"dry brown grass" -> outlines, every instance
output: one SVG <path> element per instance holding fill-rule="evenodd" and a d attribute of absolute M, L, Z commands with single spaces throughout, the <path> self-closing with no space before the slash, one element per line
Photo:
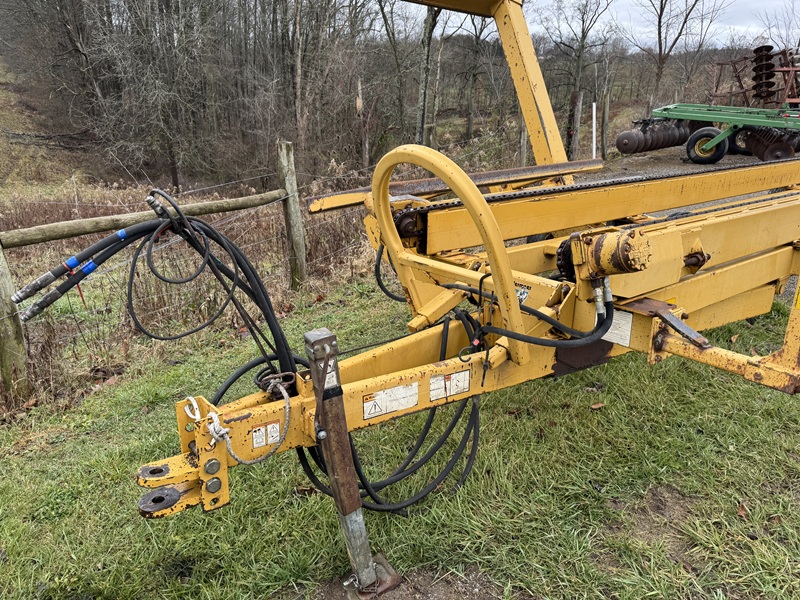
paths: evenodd
<path fill-rule="evenodd" d="M 61 299 L 46 314 L 26 325 L 31 375 L 35 384 L 37 401 L 71 405 L 94 387 L 144 358 L 163 351 L 165 360 L 173 360 L 190 345 L 150 344 L 133 326 L 125 308 L 126 287 L 132 248 L 110 259 L 81 286 L 86 303 L 74 292 Z M 310 279 L 306 290 L 297 295 L 289 292 L 289 267 L 283 211 L 279 202 L 262 208 L 211 216 L 206 219 L 242 249 L 264 279 L 278 314 L 288 314 L 302 295 L 325 293 L 334 285 L 368 269 L 372 258 L 367 249 L 362 225 L 363 209 L 352 209 L 316 216 L 305 215 Z M 0 206 L 0 232 L 40 224 L 143 210 L 148 188 L 82 184 L 70 180 L 60 186 L 40 187 L 34 192 L 5 190 L 5 201 Z M 143 260 L 136 279 L 136 306 L 148 328 L 161 333 L 186 330 L 214 315 L 226 295 L 208 274 L 189 285 L 177 286 L 165 284 L 149 274 Z M 98 234 L 5 251 L 18 288 L 102 236 Z M 158 265 L 174 274 L 192 272 L 198 257 L 181 243 L 171 245 L 167 239 L 157 255 Z M 232 309 L 209 330 L 211 337 L 225 331 L 239 331 L 244 325 Z M 219 198 L 218 193 L 203 195 L 194 194 L 180 200 L 183 204 Z M 240 188 L 239 195 L 256 191 L 249 188 Z"/>

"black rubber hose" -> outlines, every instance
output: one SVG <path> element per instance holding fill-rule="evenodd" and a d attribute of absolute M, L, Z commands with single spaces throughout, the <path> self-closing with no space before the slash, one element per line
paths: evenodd
<path fill-rule="evenodd" d="M 566 334 L 578 338 L 582 338 L 591 334 L 591 331 L 585 331 L 577 330 L 565 325 L 557 320 L 538 310 L 520 303 L 520 310 L 531 315 L 547 323 Z M 443 284 L 442 287 L 449 289 L 456 289 L 469 292 L 478 295 L 479 290 L 470 286 L 459 284 Z M 497 296 L 489 292 L 483 291 L 480 295 L 484 298 L 494 302 L 497 302 Z"/>
<path fill-rule="evenodd" d="M 124 240 L 119 240 L 114 244 L 99 253 L 94 260 L 88 262 L 53 289 L 26 309 L 20 316 L 22 321 L 27 321 L 39 314 L 73 288 L 78 285 L 90 274 L 106 261 L 124 248 L 145 236 L 148 232 L 143 232 L 137 236 L 133 236 Z"/>
<path fill-rule="evenodd" d="M 203 258 L 203 265 L 208 265 L 227 292 L 227 297 L 215 316 L 199 326 L 178 335 L 168 336 L 161 336 L 144 329 L 136 314 L 133 305 L 133 284 L 139 257 L 146 244 L 140 244 L 132 262 L 128 286 L 128 307 L 135 324 L 147 334 L 157 339 L 173 339 L 194 333 L 207 326 L 219 315 L 229 302 L 234 302 L 245 320 L 256 340 L 261 331 L 245 315 L 245 311 L 234 298 L 234 288 L 242 289 L 256 304 L 264 317 L 274 341 L 274 346 L 262 333 L 260 336 L 270 347 L 277 356 L 281 372 L 295 372 L 296 370 L 287 339 L 278 322 L 264 285 L 252 265 L 235 244 L 207 223 L 199 219 L 182 217 L 180 223 L 191 227 L 192 231 L 179 230 L 175 232 L 183 237 Z M 225 251 L 234 266 L 233 271 L 219 260 L 210 249 L 210 244 L 197 241 L 194 231 L 204 240 L 210 240 Z M 158 234 L 166 230 L 166 226 L 178 227 L 175 219 L 168 221 L 159 221 Z M 157 234 L 152 234 L 147 246 L 152 248 L 152 243 L 156 238 Z M 226 279 L 232 284 L 227 286 Z"/>
<path fill-rule="evenodd" d="M 362 498 L 368 498 L 373 501 L 361 500 L 364 508 L 377 511 L 405 515 L 405 509 L 427 496 L 450 474 L 465 450 L 467 442 L 471 439 L 472 443 L 465 467 L 453 491 L 461 486 L 470 472 L 476 459 L 479 439 L 479 402 L 473 397 L 471 411 L 464 433 L 462 443 L 434 481 L 408 499 L 395 503 L 390 503 L 380 496 L 378 492 L 406 478 L 415 473 L 438 453 L 452 434 L 456 426 L 460 422 L 469 400 L 462 401 L 445 429 L 427 451 L 412 464 L 430 432 L 436 408 L 431 409 L 425 423 L 412 448 L 404 460 L 388 478 L 378 481 L 370 481 L 363 468 L 351 435 L 349 441 Z M 331 494 L 330 488 L 322 483 L 313 471 L 303 447 L 297 449 L 301 466 L 313 485 L 326 494 Z M 443 327 L 440 351 L 440 360 L 446 360 L 449 335 L 450 318 L 446 317 L 443 322 Z M 310 448 L 308 452 L 321 472 L 328 474 L 321 450 L 319 446 Z M 467 334 L 472 335 L 478 324 L 463 312 L 456 315 L 464 326 Z"/>
<path fill-rule="evenodd" d="M 277 359 L 277 354 L 270 354 L 255 358 L 237 369 L 217 390 L 210 402 L 214 405 L 218 405 L 224 396 L 236 382 L 249 372 L 258 367 Z M 308 369 L 309 364 L 307 360 L 295 355 L 293 356 L 295 363 L 300 364 Z M 274 367 L 272 371 L 274 374 Z"/>
<path fill-rule="evenodd" d="M 388 486 L 403 480 L 417 471 L 429 461 L 443 446 L 447 441 L 461 418 L 466 407 L 466 400 L 458 403 L 457 409 L 448 425 L 433 445 L 427 450 L 425 454 L 403 471 L 392 475 L 383 480 L 371 483 L 374 490 L 381 490 Z"/>
<path fill-rule="evenodd" d="M 605 306 L 606 313 L 605 317 L 600 320 L 595 328 L 590 334 L 583 338 L 564 340 L 558 340 L 547 338 L 539 338 L 513 332 L 502 328 L 491 326 L 484 326 L 480 328 L 479 333 L 492 333 L 504 336 L 526 343 L 542 346 L 560 348 L 570 348 L 581 347 L 595 342 L 601 339 L 609 330 L 613 322 L 613 302 L 607 302 Z"/>
<path fill-rule="evenodd" d="M 480 396 L 475 395 L 472 399 L 473 406 L 472 410 L 475 414 L 475 422 L 473 428 L 473 432 L 470 453 L 468 457 L 467 462 L 460 478 L 453 491 L 457 491 L 465 482 L 473 467 L 476 460 L 479 443 L 480 417 L 479 413 L 480 405 Z"/>
<path fill-rule="evenodd" d="M 363 507 L 374 511 L 399 513 L 409 507 L 423 499 L 437 488 L 451 472 L 461 457 L 471 436 L 478 422 L 477 409 L 478 404 L 473 404 L 474 407 L 458 447 L 445 467 L 434 480 L 413 496 L 403 501 L 396 503 L 377 504 L 361 500 Z M 297 448 L 299 461 L 304 472 L 315 487 L 327 495 L 332 495 L 332 490 L 317 477 L 307 459 L 305 452 L 301 452 L 302 448 Z"/>
<path fill-rule="evenodd" d="M 383 253 L 385 248 L 382 243 L 378 246 L 374 270 L 374 275 L 379 287 L 387 297 L 398 302 L 407 302 L 406 296 L 400 296 L 390 291 L 385 285 L 382 279 L 381 272 L 381 265 Z"/>
<path fill-rule="evenodd" d="M 425 423 L 416 440 L 414 445 L 400 465 L 394 470 L 390 476 L 393 476 L 403 471 L 414 459 L 427 438 L 431 428 L 437 411 L 437 407 L 433 407 L 428 411 L 428 415 Z M 444 317 L 442 324 L 443 327 L 440 348 L 439 360 L 444 361 L 447 357 L 447 348 L 451 318 L 449 315 Z"/>
<path fill-rule="evenodd" d="M 143 333 L 149 337 L 163 341 L 173 341 L 196 333 L 209 326 L 221 316 L 233 298 L 235 286 L 228 287 L 225 299 L 213 315 L 204 322 L 192 328 L 177 334 L 161 335 L 147 329 L 142 323 L 139 318 L 134 305 L 134 284 L 140 255 L 144 248 L 148 249 L 147 255 L 149 259 L 154 241 L 165 229 L 172 226 L 169 222 L 164 221 L 158 229 L 140 243 L 137 247 L 132 258 L 127 287 L 127 308 L 134 325 Z M 208 263 L 210 251 L 210 247 L 205 250 L 202 266 L 190 278 L 182 281 L 184 283 L 198 277 Z M 163 279 L 159 272 L 154 272 L 154 276 L 168 283 L 176 283 Z M 153 268 L 148 259 L 148 267 Z"/>
<path fill-rule="evenodd" d="M 416 494 L 405 500 L 400 502 L 375 505 L 365 502 L 364 506 L 369 509 L 380 512 L 396 512 L 407 508 L 420 501 L 436 489 L 450 474 L 462 455 L 470 438 L 477 419 L 477 413 L 473 410 L 470 415 L 468 422 L 458 446 L 453 455 L 446 465 L 436 478 Z"/>

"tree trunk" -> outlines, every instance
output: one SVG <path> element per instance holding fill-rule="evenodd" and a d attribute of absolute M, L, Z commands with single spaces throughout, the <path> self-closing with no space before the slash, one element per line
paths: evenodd
<path fill-rule="evenodd" d="M 579 140 L 581 115 L 583 91 L 575 91 L 571 94 L 568 118 L 568 125 L 566 149 L 569 160 L 577 160 L 579 151 Z"/>
<path fill-rule="evenodd" d="M 425 127 L 427 119 L 428 91 L 431 66 L 431 47 L 432 39 L 440 9 L 432 7 L 428 7 L 427 14 L 424 22 L 422 38 L 422 54 L 420 64 L 420 77 L 418 99 L 417 121 L 416 126 L 416 144 L 425 144 Z"/>
<path fill-rule="evenodd" d="M 294 32 L 294 105 L 297 146 L 299 152 L 305 149 L 305 134 L 306 124 L 305 113 L 303 103 L 303 74 L 301 22 L 301 15 L 302 1 L 298 0 L 295 7 Z"/>
<path fill-rule="evenodd" d="M 601 137 L 600 141 L 601 149 L 601 158 L 606 161 L 607 158 L 607 142 L 606 144 L 607 137 L 608 123 L 610 96 L 606 94 L 603 99 L 603 103 L 601 121 Z"/>
<path fill-rule="evenodd" d="M 440 88 L 442 64 L 442 56 L 444 45 L 444 39 L 440 39 L 439 48 L 437 52 L 437 66 L 436 75 L 433 88 L 431 124 L 427 127 L 427 138 L 426 145 L 434 149 L 439 148 L 436 139 L 436 133 L 437 119 L 440 102 Z"/>
<path fill-rule="evenodd" d="M 468 94 L 468 101 L 466 131 L 466 139 L 469 140 L 474 137 L 474 120 L 476 87 L 478 78 L 477 74 L 473 72 L 469 77 Z"/>
<path fill-rule="evenodd" d="M 361 78 L 357 79 L 357 99 L 356 103 L 357 113 L 360 121 L 361 133 L 361 140 L 362 168 L 367 169 L 370 164 L 369 120 L 369 114 L 365 108 L 364 103 Z"/>
<path fill-rule="evenodd" d="M 173 188 L 174 188 L 175 192 L 179 192 L 180 190 L 178 166 L 178 163 L 175 155 L 173 146 L 171 141 L 168 141 L 167 144 L 168 158 Z"/>
<path fill-rule="evenodd" d="M 12 277 L 0 246 L 0 385 L 0 408 L 5 404 L 7 409 L 11 409 L 18 405 L 21 400 L 26 400 L 31 391 L 27 376 L 27 356 L 23 329 L 17 312 L 18 308 L 11 300 L 14 290 Z"/>

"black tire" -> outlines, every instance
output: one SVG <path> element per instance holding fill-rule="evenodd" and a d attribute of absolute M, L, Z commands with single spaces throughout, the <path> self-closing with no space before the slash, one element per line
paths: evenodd
<path fill-rule="evenodd" d="M 745 140 L 749 133 L 747 129 L 740 129 L 738 132 L 728 138 L 729 142 L 729 153 L 734 154 L 749 156 L 753 154 L 746 148 Z"/>
<path fill-rule="evenodd" d="M 689 137 L 686 147 L 688 156 L 691 161 L 697 164 L 712 164 L 716 163 L 724 157 L 728 150 L 729 144 L 728 139 L 723 140 L 710 150 L 704 151 L 700 148 L 722 132 L 714 127 L 705 127 L 696 131 Z"/>

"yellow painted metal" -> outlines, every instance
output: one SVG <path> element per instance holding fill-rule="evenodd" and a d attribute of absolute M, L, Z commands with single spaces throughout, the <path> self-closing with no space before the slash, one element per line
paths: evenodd
<path fill-rule="evenodd" d="M 400 278 L 415 304 L 422 305 L 421 290 L 413 284 L 415 271 L 420 266 L 419 257 L 405 249 L 393 222 L 388 189 L 392 173 L 398 165 L 408 163 L 421 167 L 434 174 L 447 184 L 462 202 L 471 217 L 487 253 L 491 269 L 490 277 L 497 293 L 505 327 L 512 331 L 523 333 L 522 319 L 508 257 L 498 226 L 482 194 L 461 168 L 444 155 L 424 146 L 406 145 L 392 151 L 382 158 L 377 166 L 373 178 L 373 193 L 374 213 L 381 231 L 381 238 Z M 515 363 L 524 365 L 529 359 L 528 347 L 517 340 L 510 340 L 509 350 Z"/>
<path fill-rule="evenodd" d="M 429 327 L 456 307 L 464 300 L 466 295 L 464 292 L 456 290 L 445 290 L 435 297 L 427 304 L 416 311 L 417 315 L 409 324 L 409 330 L 415 332 Z"/>
<path fill-rule="evenodd" d="M 663 337 L 662 351 L 666 353 L 680 356 L 737 374 L 750 381 L 788 393 L 794 394 L 800 384 L 800 372 L 796 369 L 791 369 L 769 360 L 769 357 L 760 358 L 752 357 L 716 347 L 705 349 L 699 348 L 688 341 L 672 333 L 665 333 Z"/>
<path fill-rule="evenodd" d="M 749 356 L 705 344 L 696 331 L 763 313 L 791 275 L 800 274 L 800 161 L 784 161 L 729 171 L 605 186 L 600 189 L 555 191 L 536 198 L 489 204 L 473 181 L 452 161 L 427 147 L 402 146 L 379 161 L 365 205 L 372 215 L 366 220 L 372 241 L 384 243 L 412 308 L 411 335 L 341 361 L 339 367 L 348 429 L 355 430 L 526 381 L 585 368 L 630 351 L 644 352 L 652 363 L 677 355 L 735 373 L 748 380 L 793 394 L 800 384 L 800 291 L 795 296 L 782 349 L 766 358 Z M 276 447 L 255 433 L 290 422 L 279 451 L 316 445 L 315 413 L 317 402 L 309 373 L 299 373 L 288 415 L 284 403 L 260 392 L 216 408 L 201 397 L 176 403 L 181 454 L 143 466 L 138 473 L 139 485 L 166 491 L 177 501 L 149 516 L 165 516 L 199 504 L 207 511 L 229 503 L 228 469 L 239 464 L 233 453 L 248 462 L 264 457 Z M 443 361 L 440 356 L 446 326 L 435 322 L 468 296 L 479 301 L 472 318 L 483 324 L 490 320 L 511 333 L 555 340 L 566 338 L 545 319 L 587 331 L 597 322 L 592 289 L 599 275 L 608 275 L 614 298 L 614 327 L 605 340 L 578 349 L 525 344 L 501 335 L 485 335 L 486 352 L 469 353 L 471 341 L 461 322 L 450 323 Z M 519 62 L 509 58 L 524 110 L 539 112 L 541 132 L 552 132 L 537 100 L 537 82 L 529 78 L 535 57 L 522 38 L 520 3 L 515 0 L 469 1 L 422 2 L 496 17 L 506 48 L 517 48 Z M 389 183 L 396 166 L 407 162 L 431 171 L 464 206 L 432 211 L 418 221 L 425 238 L 400 237 L 391 214 L 395 208 L 431 206 L 417 197 L 391 203 Z M 571 281 L 550 278 L 562 242 L 569 244 L 577 277 Z M 645 214 L 720 199 L 726 204 L 680 218 L 658 219 Z M 505 248 L 504 240 L 545 232 L 560 232 L 555 239 Z M 212 437 L 210 427 L 216 418 L 229 432 L 230 449 Z M 377 412 L 371 409 L 385 395 L 405 400 Z M 627 218 L 636 227 L 592 225 Z M 535 143 L 548 146 L 537 159 L 555 154 L 546 135 Z M 476 297 L 474 287 L 496 296 L 491 302 Z M 735 203 L 730 198 L 746 194 L 761 194 Z M 459 381 L 458 387 L 444 385 L 447 378 Z M 795 190 L 765 193 L 780 186 Z"/>
<path fill-rule="evenodd" d="M 470 177 L 479 188 L 488 188 L 490 192 L 514 190 L 529 187 L 536 184 L 555 185 L 562 182 L 564 177 L 579 174 L 586 174 L 600 171 L 604 164 L 599 160 L 584 160 L 571 162 L 475 173 L 469 173 Z M 370 191 L 369 188 L 359 188 L 310 198 L 309 212 L 314 213 L 357 206 L 365 202 Z M 392 182 L 389 192 L 394 196 L 402 196 L 407 193 L 419 199 L 433 200 L 450 194 L 449 188 L 433 179 Z"/>
<path fill-rule="evenodd" d="M 505 240 L 591 225 L 643 214 L 683 207 L 704 202 L 717 201 L 744 195 L 761 193 L 800 182 L 800 159 L 769 163 L 761 163 L 742 169 L 731 169 L 721 173 L 707 172 L 661 179 L 639 181 L 590 189 L 563 191 L 553 188 L 552 194 L 526 199 L 489 204 Z M 425 244 L 427 253 L 431 255 L 444 251 L 473 246 L 482 243 L 472 227 L 471 218 L 463 207 L 432 212 L 428 215 Z"/>
<path fill-rule="evenodd" d="M 498 0 L 408 0 L 414 3 L 467 13 L 485 17 L 489 17 L 493 16 Z M 520 5 L 522 0 L 517 0 Z"/>
<path fill-rule="evenodd" d="M 512 0 L 501 0 L 496 7 L 494 16 L 506 56 L 530 139 L 536 164 L 546 164 L 566 162 L 567 158 L 543 78 L 520 2 Z M 566 184 L 572 183 L 572 178 L 568 176 L 563 179 Z"/>

